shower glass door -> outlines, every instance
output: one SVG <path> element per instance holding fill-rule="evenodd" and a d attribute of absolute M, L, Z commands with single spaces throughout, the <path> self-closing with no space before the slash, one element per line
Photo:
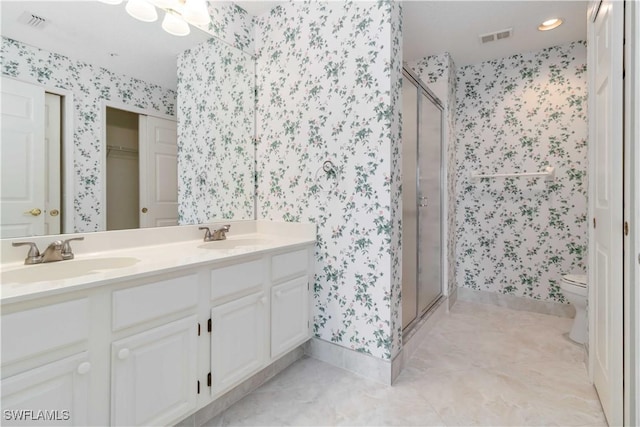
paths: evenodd
<path fill-rule="evenodd" d="M 442 231 L 441 227 L 442 155 L 442 110 L 425 90 L 420 90 L 419 96 L 418 141 L 417 189 L 418 203 L 418 270 L 417 274 L 418 290 L 418 315 L 425 313 L 438 299 L 442 294 Z"/>
<path fill-rule="evenodd" d="M 405 69 L 403 75 L 402 178 L 402 328 L 408 330 L 442 296 L 442 233 L 441 224 L 442 160 L 442 110 L 435 98 L 411 72 Z"/>

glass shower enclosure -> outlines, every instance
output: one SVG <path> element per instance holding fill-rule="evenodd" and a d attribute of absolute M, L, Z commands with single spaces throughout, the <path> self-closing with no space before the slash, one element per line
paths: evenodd
<path fill-rule="evenodd" d="M 442 222 L 443 161 L 442 105 L 438 99 L 420 80 L 415 74 L 405 68 L 403 72 L 403 124 L 402 147 L 403 168 L 402 265 L 402 328 L 406 330 L 416 323 L 442 297 L 443 245 Z"/>

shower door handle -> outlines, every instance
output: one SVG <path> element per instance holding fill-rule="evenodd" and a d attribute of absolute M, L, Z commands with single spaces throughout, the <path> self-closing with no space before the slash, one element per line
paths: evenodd
<path fill-rule="evenodd" d="M 418 207 L 428 207 L 428 197 L 424 196 L 420 197 L 419 198 L 419 202 Z"/>

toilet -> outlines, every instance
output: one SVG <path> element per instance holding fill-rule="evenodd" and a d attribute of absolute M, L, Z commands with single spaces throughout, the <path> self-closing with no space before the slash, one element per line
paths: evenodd
<path fill-rule="evenodd" d="M 569 274 L 562 277 L 561 288 L 564 295 L 567 299 L 575 308 L 576 312 L 572 328 L 569 334 L 569 338 L 575 342 L 583 345 L 588 339 L 587 318 L 586 313 L 587 297 L 588 293 L 587 288 L 587 279 L 586 275 L 577 275 Z"/>

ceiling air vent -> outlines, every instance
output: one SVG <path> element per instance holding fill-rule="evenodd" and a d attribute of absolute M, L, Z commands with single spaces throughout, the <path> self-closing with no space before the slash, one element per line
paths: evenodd
<path fill-rule="evenodd" d="M 500 30 L 495 32 L 479 35 L 481 43 L 487 43 L 508 38 L 512 36 L 513 31 L 512 27 L 508 29 Z"/>
<path fill-rule="evenodd" d="M 48 24 L 48 20 L 41 16 L 25 11 L 20 16 L 17 21 L 33 28 L 41 29 L 45 28 Z"/>

